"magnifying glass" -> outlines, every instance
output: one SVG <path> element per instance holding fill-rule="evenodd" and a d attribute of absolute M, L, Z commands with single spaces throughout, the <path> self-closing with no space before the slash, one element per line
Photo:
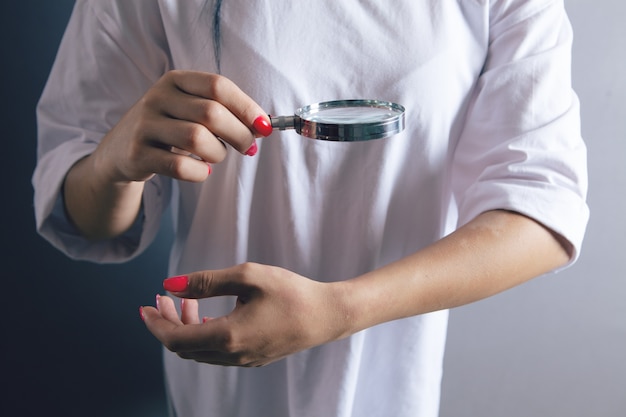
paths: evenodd
<path fill-rule="evenodd" d="M 285 130 L 294 129 L 299 134 L 308 138 L 332 141 L 365 141 L 389 137 L 401 132 L 405 126 L 404 114 L 406 109 L 398 104 L 384 101 L 360 99 L 356 100 L 338 100 L 316 103 L 297 109 L 293 116 L 269 116 L 274 130 Z"/>

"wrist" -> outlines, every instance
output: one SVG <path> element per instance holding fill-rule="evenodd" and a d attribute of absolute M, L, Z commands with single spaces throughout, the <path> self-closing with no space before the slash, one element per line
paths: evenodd
<path fill-rule="evenodd" d="M 326 284 L 330 290 L 330 294 L 328 298 L 330 301 L 329 311 L 333 314 L 333 327 L 335 335 L 334 340 L 338 340 L 349 336 L 369 327 L 366 323 L 367 317 L 367 308 L 359 301 L 361 294 L 358 284 L 355 280 L 347 280 Z"/>
<path fill-rule="evenodd" d="M 90 239 L 104 239 L 119 235 L 132 226 L 140 210 L 144 184 L 143 182 L 121 181 L 116 181 L 98 171 L 92 154 L 76 163 L 70 170 L 65 179 L 62 192 L 66 210 L 68 217 L 84 236 Z"/>
<path fill-rule="evenodd" d="M 403 262 L 403 266 L 397 264 L 374 270 L 351 279 L 334 283 L 334 294 L 337 311 L 341 312 L 343 320 L 342 327 L 345 337 L 371 327 L 387 322 L 425 312 L 418 308 L 419 303 L 414 289 L 410 284 L 416 273 L 414 269 L 407 269 Z"/>

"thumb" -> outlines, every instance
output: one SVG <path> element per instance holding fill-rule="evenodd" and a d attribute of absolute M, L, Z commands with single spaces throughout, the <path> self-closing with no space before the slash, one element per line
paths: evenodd
<path fill-rule="evenodd" d="M 238 274 L 231 269 L 225 269 L 221 270 L 208 270 L 195 272 L 185 275 L 167 278 L 163 282 L 163 288 L 168 291 L 179 297 L 196 299 L 228 295 L 239 296 L 249 292 L 249 287 L 245 285 L 238 278 Z"/>

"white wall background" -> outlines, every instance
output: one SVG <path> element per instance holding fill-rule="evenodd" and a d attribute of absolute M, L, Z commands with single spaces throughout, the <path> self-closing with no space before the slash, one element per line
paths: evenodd
<path fill-rule="evenodd" d="M 454 310 L 451 315 L 442 398 L 441 417 L 561 417 L 626 417 L 626 0 L 565 0 L 575 32 L 573 82 L 582 103 L 583 133 L 588 145 L 590 180 L 589 200 L 591 217 L 581 258 L 575 266 L 558 274 L 552 274 L 485 301 Z"/>

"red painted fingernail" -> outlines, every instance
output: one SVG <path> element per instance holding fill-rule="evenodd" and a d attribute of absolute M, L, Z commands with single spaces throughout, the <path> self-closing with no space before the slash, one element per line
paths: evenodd
<path fill-rule="evenodd" d="M 259 116 L 254 120 L 253 125 L 254 129 L 260 134 L 265 137 L 270 135 L 272 133 L 273 129 L 270 122 L 269 122 L 265 116 Z"/>
<path fill-rule="evenodd" d="M 179 276 L 175 277 L 168 278 L 163 281 L 163 287 L 166 291 L 173 292 L 182 292 L 187 289 L 189 280 L 187 276 Z"/>
<path fill-rule="evenodd" d="M 209 317 L 203 317 L 202 322 L 203 323 L 205 323 L 209 321 L 210 320 Z"/>
<path fill-rule="evenodd" d="M 258 147 L 255 140 L 252 145 L 245 153 L 248 156 L 252 156 L 256 155 L 257 151 L 258 151 Z"/>
<path fill-rule="evenodd" d="M 140 307 L 139 309 L 139 313 L 142 320 L 143 321 L 145 321 L 145 316 L 143 311 L 143 307 Z"/>
<path fill-rule="evenodd" d="M 212 168 L 210 164 L 207 164 L 208 168 L 208 175 L 211 175 L 212 171 Z"/>

